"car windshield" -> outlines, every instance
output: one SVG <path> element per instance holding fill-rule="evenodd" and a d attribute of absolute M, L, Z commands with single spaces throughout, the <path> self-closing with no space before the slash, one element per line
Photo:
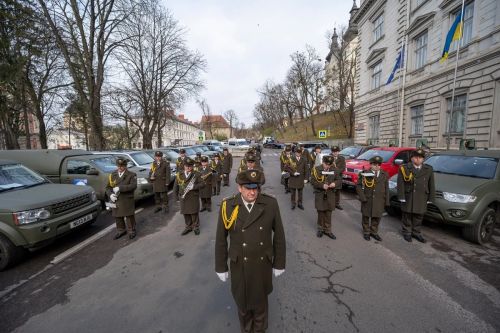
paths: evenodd
<path fill-rule="evenodd" d="M 201 152 L 201 153 L 205 151 L 200 147 L 192 147 L 192 151 L 193 150 L 196 152 L 194 153 Z"/>
<path fill-rule="evenodd" d="M 130 155 L 133 160 L 139 165 L 148 165 L 155 161 L 154 160 L 154 159 L 146 153 L 144 152 L 140 152 L 136 153 L 131 153 Z"/>
<path fill-rule="evenodd" d="M 357 159 L 362 160 L 368 160 L 374 156 L 378 156 L 382 157 L 383 161 L 383 162 L 387 162 L 394 154 L 394 151 L 380 150 L 369 150 L 357 157 Z"/>
<path fill-rule="evenodd" d="M 184 148 L 187 156 L 195 155 L 197 151 L 192 148 Z"/>
<path fill-rule="evenodd" d="M 204 151 L 209 151 L 210 149 L 208 147 L 204 146 L 199 146 L 199 148 L 200 148 Z"/>
<path fill-rule="evenodd" d="M 100 170 L 106 173 L 110 173 L 116 170 L 116 156 L 104 156 L 106 157 L 102 157 L 96 158 L 91 160 Z"/>
<path fill-rule="evenodd" d="M 340 155 L 346 156 L 348 157 L 352 156 L 356 156 L 360 153 L 361 149 L 360 147 L 346 147 L 340 151 Z"/>
<path fill-rule="evenodd" d="M 491 179 L 495 176 L 498 165 L 499 159 L 486 157 L 463 156 L 445 155 L 433 155 L 426 160 L 425 163 L 433 167 L 433 172 L 441 173 L 480 178 Z"/>
<path fill-rule="evenodd" d="M 20 164 L 12 164 L 8 165 L 0 165 L 0 191 L 5 191 L 10 189 L 19 188 L 24 188 L 38 185 L 47 182 L 45 179 L 33 171 L 24 166 Z"/>
<path fill-rule="evenodd" d="M 172 161 L 174 161 L 180 156 L 177 152 L 173 151 L 165 151 L 164 153 L 166 156 L 167 160 Z"/>

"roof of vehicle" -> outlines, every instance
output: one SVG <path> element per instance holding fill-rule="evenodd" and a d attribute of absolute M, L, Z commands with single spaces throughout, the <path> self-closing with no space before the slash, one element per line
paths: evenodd
<path fill-rule="evenodd" d="M 439 155 L 447 155 L 460 156 L 479 157 L 483 157 L 500 158 L 500 150 L 449 150 L 447 151 L 443 151 L 433 152 L 432 156 Z"/>
<path fill-rule="evenodd" d="M 411 150 L 416 150 L 416 148 L 414 147 L 375 147 L 371 149 L 374 150 L 378 150 L 391 151 L 398 152 L 396 151 Z"/>

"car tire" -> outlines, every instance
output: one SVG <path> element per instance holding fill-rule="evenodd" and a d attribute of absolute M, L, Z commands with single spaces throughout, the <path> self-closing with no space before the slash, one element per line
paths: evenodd
<path fill-rule="evenodd" d="M 389 206 L 385 209 L 389 216 L 396 217 L 401 216 L 401 213 L 399 209 L 395 207 L 391 206 Z"/>
<path fill-rule="evenodd" d="M 464 227 L 462 230 L 463 237 L 468 240 L 482 245 L 490 240 L 494 232 L 496 221 L 496 210 L 487 207 L 480 219 L 477 223 L 469 227 Z"/>
<path fill-rule="evenodd" d="M 18 247 L 13 244 L 8 238 L 0 234 L 0 271 L 2 271 L 9 267 L 11 267 L 20 261 L 24 256 L 26 252 L 22 247 Z"/>

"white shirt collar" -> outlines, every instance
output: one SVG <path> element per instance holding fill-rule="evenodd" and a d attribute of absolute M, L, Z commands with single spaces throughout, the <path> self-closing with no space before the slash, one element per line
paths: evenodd
<path fill-rule="evenodd" d="M 185 172 L 185 178 L 188 178 L 191 173 L 189 173 Z"/>
<path fill-rule="evenodd" d="M 243 197 L 241 197 L 241 198 L 243 202 L 245 207 L 249 213 L 250 213 L 254 206 L 255 205 L 255 201 L 251 203 L 252 202 L 248 202 L 243 199 Z M 251 209 L 248 208 L 248 204 L 251 204 Z"/>
<path fill-rule="evenodd" d="M 122 173 L 118 172 L 119 179 L 120 178 L 121 178 L 125 172 L 125 171 L 121 172 Z"/>

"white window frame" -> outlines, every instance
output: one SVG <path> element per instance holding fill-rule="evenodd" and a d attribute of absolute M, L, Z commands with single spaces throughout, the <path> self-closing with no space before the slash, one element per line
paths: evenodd
<path fill-rule="evenodd" d="M 415 136 L 422 135 L 423 133 L 424 108 L 424 104 L 419 104 L 421 105 L 416 105 L 411 107 L 410 109 L 411 123 L 411 135 Z"/>
<path fill-rule="evenodd" d="M 382 76 L 382 61 L 379 61 L 371 67 L 372 75 L 372 81 L 371 83 L 372 89 L 376 89 L 380 87 L 381 86 Z"/>
<path fill-rule="evenodd" d="M 427 30 L 414 38 L 415 54 L 415 69 L 417 69 L 421 68 L 425 66 L 427 62 L 427 58 L 428 36 L 428 32 Z"/>
<path fill-rule="evenodd" d="M 384 13 L 381 13 L 373 22 L 373 41 L 375 42 L 379 40 L 383 35 L 384 17 Z"/>
<path fill-rule="evenodd" d="M 454 99 L 453 116 L 451 123 L 451 128 L 450 125 L 451 102 L 452 96 L 446 98 L 446 133 L 450 132 L 453 133 L 463 133 L 465 127 L 465 123 L 466 123 L 465 119 L 467 112 L 467 94 L 462 94 L 460 95 L 456 95 Z"/>

